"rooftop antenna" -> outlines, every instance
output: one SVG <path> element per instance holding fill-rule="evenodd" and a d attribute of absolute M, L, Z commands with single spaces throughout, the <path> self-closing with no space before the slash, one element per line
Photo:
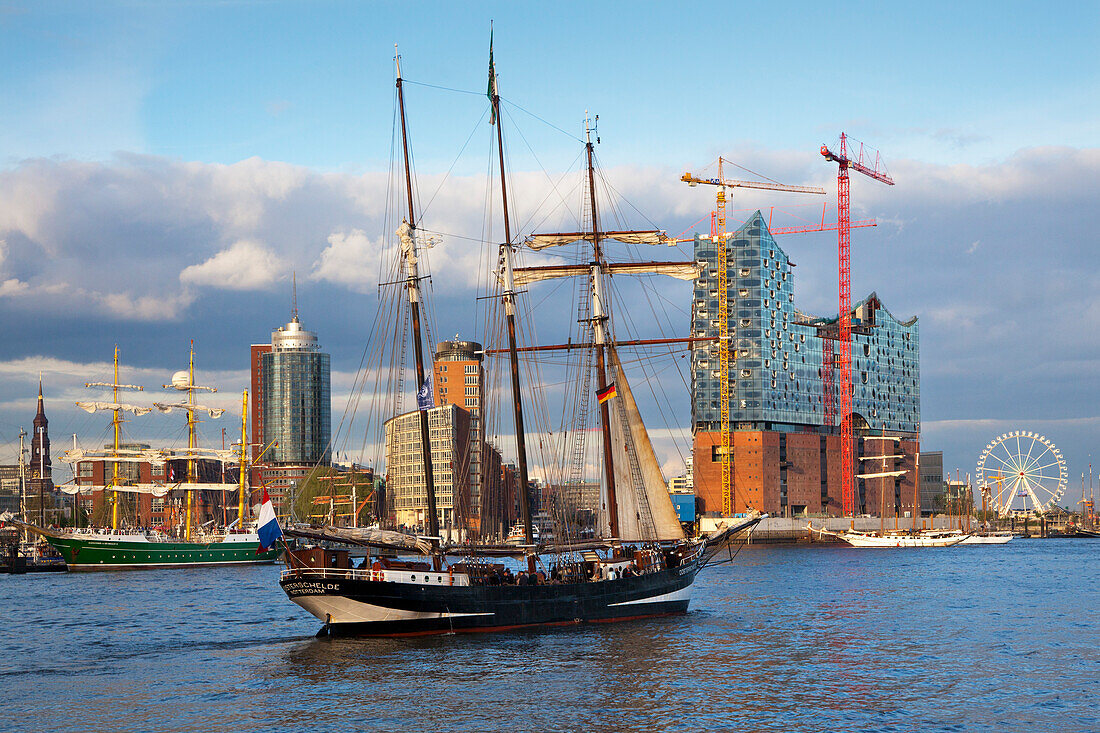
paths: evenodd
<path fill-rule="evenodd" d="M 296 270 L 292 274 L 292 322 L 296 323 L 299 321 L 298 314 L 298 310 L 296 290 Z"/>

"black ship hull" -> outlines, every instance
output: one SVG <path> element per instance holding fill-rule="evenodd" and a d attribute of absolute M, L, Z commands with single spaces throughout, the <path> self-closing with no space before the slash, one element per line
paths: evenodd
<path fill-rule="evenodd" d="M 534 585 L 450 585 L 448 574 L 413 573 L 422 583 L 381 579 L 371 571 L 339 571 L 303 568 L 285 571 L 280 583 L 290 599 L 326 623 L 322 631 L 332 635 L 403 636 L 467 632 L 488 632 L 532 627 L 620 621 L 685 613 L 689 604 L 691 587 L 700 566 L 697 558 L 678 567 L 614 580 Z"/>

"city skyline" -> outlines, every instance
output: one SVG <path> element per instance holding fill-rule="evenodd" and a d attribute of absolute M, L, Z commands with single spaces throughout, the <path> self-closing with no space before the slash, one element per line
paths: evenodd
<path fill-rule="evenodd" d="M 1100 300 L 1094 293 L 1095 181 L 1100 179 L 1094 61 L 1085 56 L 1098 13 L 1084 8 L 1055 43 L 1039 7 L 1018 6 L 957 52 L 926 59 L 920 39 L 960 37 L 980 8 L 952 11 L 933 27 L 934 7 L 915 15 L 873 13 L 850 46 L 837 53 L 830 18 L 806 5 L 779 13 L 790 21 L 774 67 L 758 70 L 705 52 L 705 41 L 642 53 L 621 30 L 587 58 L 589 36 L 530 41 L 532 22 L 564 27 L 568 14 L 490 6 L 483 14 L 438 7 L 406 41 L 395 29 L 417 20 L 394 6 L 325 5 L 312 23 L 363 29 L 363 44 L 341 27 L 327 52 L 315 42 L 275 45 L 249 63 L 259 41 L 286 38 L 306 6 L 277 3 L 253 36 L 233 35 L 258 14 L 246 4 L 170 6 L 153 3 L 118 23 L 124 4 L 111 5 L 102 19 L 56 5 L 7 13 L 0 24 L 12 71 L 0 83 L 10 97 L 29 100 L 4 111 L 0 144 L 0 314 L 10 326 L 9 347 L 0 359 L 0 444 L 10 462 L 20 425 L 30 426 L 41 369 L 55 447 L 96 430 L 71 403 L 87 395 L 79 385 L 105 373 L 112 345 L 120 342 L 124 370 L 150 389 L 185 365 L 187 341 L 196 337 L 198 371 L 223 387 L 217 396 L 235 411 L 248 380 L 248 345 L 262 340 L 290 311 L 290 273 L 298 271 L 301 311 L 332 353 L 333 411 L 343 412 L 373 306 L 377 254 L 391 238 L 384 215 L 392 115 L 392 42 L 398 41 L 409 80 L 475 92 L 484 88 L 489 18 L 493 16 L 519 228 L 553 229 L 570 216 L 538 209 L 549 184 L 574 168 L 585 108 L 601 116 L 599 153 L 628 223 L 686 232 L 713 207 L 712 194 L 683 186 L 678 175 L 723 155 L 781 181 L 824 186 L 835 202 L 835 172 L 816 151 L 843 130 L 882 149 L 897 186 L 887 191 L 853 180 L 853 214 L 877 217 L 880 226 L 853 232 L 853 300 L 876 290 L 897 316 L 921 318 L 923 446 L 944 452 L 944 471 L 969 471 L 988 439 L 1009 429 L 1041 431 L 1060 446 L 1070 467 L 1069 505 L 1100 430 L 1097 325 Z M 486 98 L 409 84 L 410 120 L 426 229 L 445 233 L 431 256 L 440 337 L 479 339 L 475 305 L 486 250 L 470 243 L 493 238 L 484 225 L 484 145 L 454 160 L 466 137 L 487 141 Z M 817 314 L 836 314 L 835 232 L 776 238 L 798 265 L 797 307 Z M 637 39 L 675 36 L 703 13 L 632 5 Z M 806 220 L 821 218 L 797 202 L 738 192 L 733 209 L 779 206 Z M 748 60 L 780 23 L 774 17 L 744 39 Z M 686 396 L 676 422 L 654 430 L 690 430 L 690 407 Z M 1009 53 L 1033 34 L 1044 54 Z M 689 303 L 691 290 L 673 285 L 668 298 Z M 874 64 L 889 45 L 896 65 Z M 611 10 L 601 9 L 588 19 L 604 26 Z M 938 88 L 954 68 L 961 83 Z M 217 20 L 215 39 L 195 40 Z M 217 38 L 241 40 L 214 53 Z M 665 441 L 666 465 L 677 459 Z"/>

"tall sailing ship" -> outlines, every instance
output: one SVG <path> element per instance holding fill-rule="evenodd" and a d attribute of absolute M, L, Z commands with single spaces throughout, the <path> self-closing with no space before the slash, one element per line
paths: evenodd
<path fill-rule="evenodd" d="M 75 483 L 59 487 L 68 494 L 101 494 L 110 505 L 110 526 L 62 532 L 27 525 L 30 530 L 42 535 L 63 556 L 69 569 L 76 571 L 274 563 L 281 551 L 276 548 L 261 551 L 256 531 L 244 531 L 241 526 L 249 511 L 246 453 L 247 392 L 242 409 L 242 434 L 240 451 L 203 449 L 198 446 L 196 413 L 204 413 L 217 419 L 225 410 L 196 403 L 195 391 L 216 392 L 216 388 L 197 385 L 194 378 L 194 351 L 192 345 L 189 370 L 177 372 L 165 388 L 186 394 L 186 399 L 147 406 L 119 402 L 120 392 L 142 392 L 143 386 L 119 383 L 118 347 L 114 351 L 114 382 L 87 382 L 86 387 L 111 389 L 110 401 L 83 401 L 76 404 L 89 413 L 104 411 L 112 412 L 113 444 L 105 450 L 85 450 L 74 447 L 60 458 L 73 466 L 84 461 L 101 461 L 111 466 L 111 479 L 103 485 L 82 485 Z M 187 415 L 188 445 L 186 451 L 127 447 L 120 440 L 124 413 L 142 417 L 155 409 L 167 413 L 182 409 Z M 236 492 L 239 496 L 236 528 L 209 529 L 195 520 L 196 494 L 203 492 Z M 138 529 L 133 517 L 122 516 L 126 496 L 147 495 L 164 501 L 168 508 L 176 507 L 177 527 L 166 522 L 161 529 Z M 183 464 L 186 475 L 181 480 L 144 483 L 128 479 L 120 469 L 123 464 L 144 464 L 159 466 Z M 200 481 L 198 467 L 201 461 L 226 461 L 239 460 L 239 483 L 214 483 Z M 166 478 L 173 478 L 171 471 L 166 471 Z"/>
<path fill-rule="evenodd" d="M 664 274 L 691 280 L 699 272 L 696 262 L 610 263 L 603 248 L 610 239 L 626 245 L 664 244 L 668 239 L 659 231 L 602 231 L 598 215 L 591 129 L 586 123 L 586 231 L 533 236 L 525 241 L 532 250 L 581 244 L 587 264 L 513 267 L 516 244 L 509 219 L 500 104 L 491 52 L 489 90 L 500 170 L 504 233 L 495 272 L 503 314 L 502 325 L 509 375 L 504 389 L 510 393 L 516 440 L 519 511 L 523 532 L 509 543 L 491 544 L 470 539 L 446 547 L 441 543 L 437 488 L 427 405 L 418 404 L 420 461 L 426 500 L 426 535 L 418 537 L 383 529 L 347 530 L 331 527 L 304 533 L 311 538 L 336 540 L 419 556 L 416 560 L 389 560 L 381 556 L 354 569 L 338 554 L 323 557 L 291 553 L 279 583 L 290 599 L 325 623 L 325 632 L 388 636 L 512 629 L 521 627 L 617 621 L 686 612 L 695 578 L 721 540 L 760 521 L 747 516 L 715 539 L 685 537 L 618 351 L 632 343 L 615 339 L 607 279 L 610 274 Z M 580 351 L 588 355 L 573 375 L 584 411 L 590 391 L 596 393 L 602 497 L 598 536 L 590 539 L 570 530 L 565 522 L 555 523 L 549 543 L 536 541 L 529 496 L 529 465 L 524 410 L 542 391 L 539 383 L 522 384 L 519 352 L 526 349 Z M 517 289 L 549 278 L 584 277 L 585 342 L 520 349 L 517 333 Z M 418 396 L 430 394 L 423 355 L 422 233 L 416 216 L 402 80 L 398 58 L 396 84 L 408 209 L 397 232 L 400 276 L 394 280 L 403 289 L 407 315 L 392 317 L 392 309 L 379 307 L 394 322 L 410 321 Z M 516 575 L 501 560 L 506 557 L 518 562 Z M 390 339 L 403 356 L 405 345 Z"/>

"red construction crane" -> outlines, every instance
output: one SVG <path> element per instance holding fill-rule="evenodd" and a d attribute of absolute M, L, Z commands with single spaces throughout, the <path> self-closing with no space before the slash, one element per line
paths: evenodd
<path fill-rule="evenodd" d="M 839 402 L 841 425 L 842 496 L 845 515 L 854 517 L 853 462 L 851 344 L 850 220 L 849 184 L 848 170 L 853 170 L 888 185 L 895 185 L 886 169 L 879 152 L 858 142 L 858 152 L 853 145 L 850 149 L 848 136 L 841 132 L 838 152 L 834 152 L 822 144 L 820 152 L 827 161 L 838 163 L 838 249 L 839 271 L 839 330 L 837 362 L 840 369 L 839 388 Z M 828 365 L 823 365 L 824 372 L 829 373 Z"/>

